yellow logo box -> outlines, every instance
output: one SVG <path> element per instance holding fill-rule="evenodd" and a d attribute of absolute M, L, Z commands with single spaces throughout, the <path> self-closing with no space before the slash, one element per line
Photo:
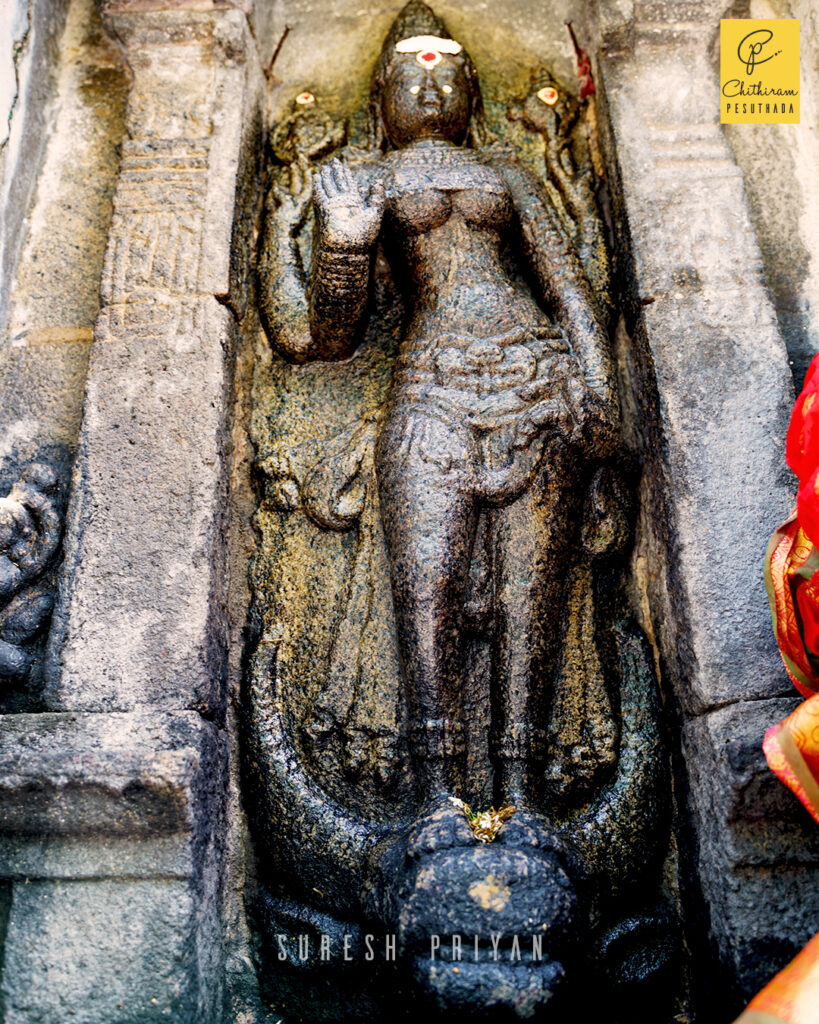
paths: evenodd
<path fill-rule="evenodd" d="M 800 123 L 800 54 L 799 19 L 723 19 L 720 23 L 720 85 L 721 123 L 749 124 Z"/>

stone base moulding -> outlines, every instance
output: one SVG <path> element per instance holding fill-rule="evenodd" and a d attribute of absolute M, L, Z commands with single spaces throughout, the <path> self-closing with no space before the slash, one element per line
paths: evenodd
<path fill-rule="evenodd" d="M 0 875 L 4 906 L 2 995 L 3 1021 L 68 1020 L 83 1006 L 82 1019 L 89 1022 L 217 1019 L 222 1000 L 221 969 L 216 953 L 221 947 L 218 841 L 223 812 L 227 749 L 218 729 L 192 712 L 148 712 L 121 714 L 65 714 L 9 715 L 0 720 Z"/>

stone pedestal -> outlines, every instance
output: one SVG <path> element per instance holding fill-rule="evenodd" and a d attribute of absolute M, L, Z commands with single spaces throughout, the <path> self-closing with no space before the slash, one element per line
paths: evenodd
<path fill-rule="evenodd" d="M 221 956 L 219 825 L 223 818 L 226 748 L 219 730 L 194 712 L 10 715 L 0 725 L 0 864 L 8 897 L 2 994 L 5 1021 L 66 1020 L 100 1021 L 220 1020 L 223 991 Z"/>

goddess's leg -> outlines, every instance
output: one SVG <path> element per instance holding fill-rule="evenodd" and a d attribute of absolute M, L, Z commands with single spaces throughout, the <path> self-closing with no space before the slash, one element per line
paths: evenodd
<path fill-rule="evenodd" d="M 474 499 L 474 474 L 470 435 L 466 427 L 429 416 L 420 408 L 398 404 L 392 408 L 377 447 L 377 470 L 382 519 L 389 558 L 398 638 L 402 658 L 416 767 L 424 797 L 459 791 L 463 781 L 464 749 L 461 703 L 464 678 L 462 611 L 477 517 Z"/>
<path fill-rule="evenodd" d="M 560 617 L 571 544 L 575 538 L 581 495 L 574 465 L 562 449 L 549 446 L 544 455 L 543 468 L 530 489 L 513 504 L 494 513 L 496 650 L 493 676 L 497 680 L 495 746 L 500 798 L 524 804 L 530 803 L 529 766 L 543 758 L 546 686 L 554 671 L 560 640 Z"/>

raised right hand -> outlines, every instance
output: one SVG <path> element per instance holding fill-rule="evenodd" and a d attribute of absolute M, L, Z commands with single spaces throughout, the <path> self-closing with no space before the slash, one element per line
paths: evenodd
<path fill-rule="evenodd" d="M 379 180 L 375 182 L 366 200 L 362 197 L 357 184 L 349 170 L 336 158 L 316 172 L 313 181 L 313 200 L 319 231 L 319 243 L 337 252 L 347 251 L 360 252 L 366 251 L 375 243 L 380 229 L 385 203 L 384 186 Z"/>

